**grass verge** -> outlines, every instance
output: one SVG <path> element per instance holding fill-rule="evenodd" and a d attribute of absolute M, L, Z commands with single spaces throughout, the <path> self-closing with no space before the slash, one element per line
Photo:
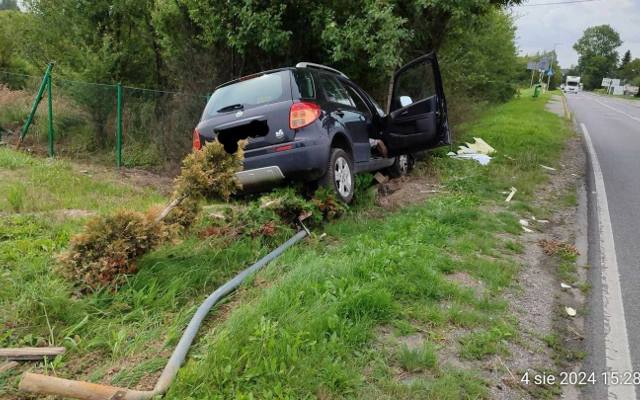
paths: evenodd
<path fill-rule="evenodd" d="M 478 121 L 459 128 L 459 138 L 482 137 L 499 151 L 489 166 L 449 158 L 438 150 L 416 173 L 436 170 L 444 190 L 425 201 L 395 212 L 372 212 L 359 206 L 338 222 L 325 226 L 326 238 L 314 238 L 286 253 L 230 299 L 233 306 L 220 306 L 204 330 L 167 398 L 303 399 L 308 398 L 431 399 L 488 398 L 488 384 L 476 361 L 508 352 L 506 343 L 517 338 L 517 324 L 501 294 L 511 286 L 519 268 L 511 256 L 519 251 L 518 243 L 503 239 L 504 233 L 519 234 L 518 214 L 528 210 L 536 188 L 548 178 L 538 164 L 556 166 L 569 130 L 561 119 L 543 110 L 547 96 L 535 99 L 526 96 L 486 111 Z M 275 239 L 247 238 L 237 241 L 198 237 L 196 230 L 180 244 L 164 247 L 141 259 L 138 273 L 117 293 L 102 292 L 80 297 L 56 274 L 52 258 L 81 225 L 80 220 L 59 218 L 56 211 L 64 207 L 106 212 L 118 208 L 125 197 L 128 208 L 139 209 L 162 199 L 159 195 L 120 184 L 102 183 L 77 175 L 65 163 L 37 160 L 5 149 L 0 151 L 0 162 L 8 179 L 2 185 L 25 185 L 0 201 L 0 259 L 2 279 L 9 283 L 0 287 L 0 346 L 62 344 L 71 350 L 53 363 L 35 367 L 62 376 L 130 386 L 149 387 L 194 310 L 206 294 L 271 248 Z M 0 376 L 0 394 L 15 396 L 16 372 Z M 518 188 L 516 199 L 504 208 L 504 194 L 512 185 Z M 199 224 L 207 227 L 207 216 Z"/>

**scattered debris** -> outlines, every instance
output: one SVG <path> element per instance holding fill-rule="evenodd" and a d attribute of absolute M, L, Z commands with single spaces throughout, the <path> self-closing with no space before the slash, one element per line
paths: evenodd
<path fill-rule="evenodd" d="M 565 307 L 565 310 L 568 316 L 569 315 L 571 317 L 575 317 L 577 313 L 575 309 L 570 307 Z"/>
<path fill-rule="evenodd" d="M 574 288 L 572 286 L 567 284 L 563 282 L 561 282 L 560 285 L 562 289 L 570 289 Z"/>
<path fill-rule="evenodd" d="M 471 159 L 476 161 L 482 165 L 488 165 L 492 158 L 488 156 L 494 153 L 497 151 L 483 140 L 484 139 L 474 137 L 475 143 L 466 143 L 466 146 L 459 146 L 457 153 L 451 152 L 447 153 L 450 157 L 460 159 Z"/>
<path fill-rule="evenodd" d="M 522 226 L 524 232 L 528 233 L 532 233 L 534 231 L 528 228 L 523 226 L 523 228 Z"/>
<path fill-rule="evenodd" d="M 24 361 L 32 360 L 34 361 L 41 360 L 45 357 L 49 357 L 52 358 L 65 352 L 65 347 L 24 347 L 22 348 L 0 348 L 0 358 L 4 358 L 15 361 L 19 360 Z"/>
<path fill-rule="evenodd" d="M 574 245 L 568 243 L 555 240 L 550 240 L 542 239 L 537 243 L 542 247 L 545 254 L 549 255 L 564 254 L 572 256 L 576 256 L 580 254 L 577 249 Z"/>
<path fill-rule="evenodd" d="M 481 138 L 474 137 L 475 143 L 466 143 L 467 146 L 459 146 L 459 151 L 458 149 L 457 154 L 481 154 L 488 155 L 492 154 L 497 151 L 487 143 Z"/>
<path fill-rule="evenodd" d="M 453 158 L 460 159 L 471 159 L 476 161 L 480 164 L 484 166 L 488 165 L 492 158 L 487 155 L 483 154 L 456 154 L 452 152 L 450 152 L 447 154 Z"/>
<path fill-rule="evenodd" d="M 516 194 L 517 190 L 515 187 L 511 187 L 510 190 L 511 190 L 509 194 L 505 200 L 505 202 L 510 202 L 515 194 Z"/>
<path fill-rule="evenodd" d="M 2 364 L 0 364 L 0 373 L 2 373 L 14 368 L 18 366 L 19 364 L 18 362 L 14 361 L 9 361 Z"/>
<path fill-rule="evenodd" d="M 556 171 L 556 169 L 552 167 L 547 166 L 542 164 L 539 164 L 541 168 L 551 171 Z"/>
<path fill-rule="evenodd" d="M 374 178 L 379 184 L 383 184 L 390 180 L 389 179 L 388 177 L 379 172 L 376 172 L 375 176 L 374 174 Z"/>
<path fill-rule="evenodd" d="M 520 219 L 519 221 L 520 225 L 527 227 L 529 226 L 529 222 L 525 219 Z"/>

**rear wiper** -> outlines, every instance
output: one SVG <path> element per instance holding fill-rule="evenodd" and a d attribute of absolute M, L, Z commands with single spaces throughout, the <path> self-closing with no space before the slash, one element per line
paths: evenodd
<path fill-rule="evenodd" d="M 244 108 L 244 106 L 245 105 L 237 103 L 239 104 L 234 104 L 223 107 L 217 110 L 217 112 L 222 112 L 235 110 Z"/>

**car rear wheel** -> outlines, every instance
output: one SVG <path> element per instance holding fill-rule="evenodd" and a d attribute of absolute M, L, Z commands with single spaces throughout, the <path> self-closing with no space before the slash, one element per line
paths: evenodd
<path fill-rule="evenodd" d="M 353 164 L 352 160 L 349 154 L 343 150 L 335 147 L 331 152 L 328 164 L 327 173 L 320 180 L 319 185 L 332 189 L 338 199 L 345 203 L 350 203 L 353 198 L 355 188 L 355 184 Z"/>

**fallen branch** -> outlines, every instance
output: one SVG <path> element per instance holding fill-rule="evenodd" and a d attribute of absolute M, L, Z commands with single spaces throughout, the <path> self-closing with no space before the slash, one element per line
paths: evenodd
<path fill-rule="evenodd" d="M 7 360 L 34 361 L 40 360 L 47 356 L 52 358 L 65 352 L 65 347 L 25 347 L 23 348 L 0 348 L 0 358 L 6 358 Z"/>
<path fill-rule="evenodd" d="M 2 364 L 0 364 L 0 373 L 2 373 L 14 368 L 18 366 L 19 364 L 18 362 L 14 361 L 10 361 Z"/>

